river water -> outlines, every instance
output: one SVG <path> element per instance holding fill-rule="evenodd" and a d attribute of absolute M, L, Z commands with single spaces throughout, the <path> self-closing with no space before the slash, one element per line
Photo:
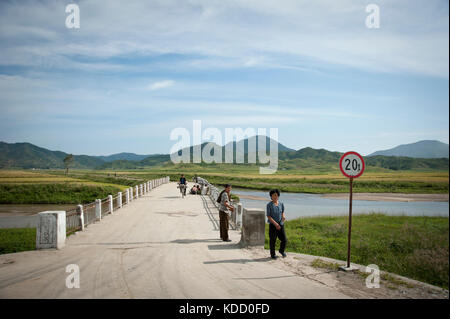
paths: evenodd
<path fill-rule="evenodd" d="M 281 193 L 280 200 L 285 204 L 286 216 L 287 220 L 300 217 L 323 216 L 348 215 L 349 211 L 349 200 L 327 198 L 317 194 L 293 193 Z M 352 210 L 353 214 L 383 213 L 387 215 L 426 216 L 438 216 L 449 217 L 449 202 L 432 202 L 428 201 L 404 202 L 380 201 L 353 200 Z M 270 200 L 268 192 L 233 189 L 231 192 L 237 195 L 248 195 L 268 198 L 265 201 L 252 199 L 240 198 L 240 201 L 244 207 L 260 208 L 265 210 L 266 205 Z"/>
<path fill-rule="evenodd" d="M 33 215 L 45 211 L 56 211 L 63 210 L 65 211 L 76 208 L 78 206 L 75 204 L 0 204 L 0 217 L 25 216 Z"/>

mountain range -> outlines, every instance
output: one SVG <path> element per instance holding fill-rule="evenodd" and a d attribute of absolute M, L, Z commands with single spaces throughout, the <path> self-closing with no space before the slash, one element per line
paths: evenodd
<path fill-rule="evenodd" d="M 448 169 L 449 145 L 438 141 L 420 141 L 416 143 L 399 146 L 389 150 L 375 152 L 364 157 L 367 165 L 391 169 Z M 28 143 L 10 143 L 0 142 L 0 168 L 23 168 L 27 169 L 34 168 L 44 169 L 55 168 L 64 168 L 63 160 L 69 154 L 59 151 L 53 151 Z M 166 165 L 173 165 L 170 159 L 170 154 L 162 154 L 140 155 L 132 153 L 119 153 L 107 156 L 74 155 L 72 168 L 105 169 L 132 169 L 150 166 Z M 283 169 L 299 169 L 307 167 L 320 167 L 328 165 L 335 165 L 343 153 L 330 151 L 323 149 L 315 149 L 308 147 L 297 150 L 293 150 L 278 142 L 278 149 L 279 167 Z M 234 155 L 233 162 L 236 163 L 236 152 L 239 151 L 247 163 L 249 152 L 249 145 L 256 144 L 256 152 L 259 148 L 257 136 L 235 142 L 231 142 L 224 146 L 215 145 L 216 149 L 222 150 L 222 159 L 224 163 L 226 149 L 232 147 Z M 266 138 L 266 150 L 269 150 L 270 139 Z M 194 146 L 189 147 L 192 161 Z M 203 151 L 207 143 L 202 143 L 199 148 Z"/>
<path fill-rule="evenodd" d="M 400 156 L 416 158 L 449 158 L 449 145 L 435 140 L 423 140 L 415 143 L 400 145 L 391 149 L 378 151 L 373 153 L 367 156 L 375 156 L 379 155 L 388 156 Z"/>

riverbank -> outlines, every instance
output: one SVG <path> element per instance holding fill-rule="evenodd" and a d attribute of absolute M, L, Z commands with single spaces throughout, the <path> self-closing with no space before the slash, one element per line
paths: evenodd
<path fill-rule="evenodd" d="M 444 217 L 389 216 L 380 214 L 370 214 L 353 216 L 352 227 L 352 262 L 363 265 L 376 264 L 381 270 L 386 271 L 448 289 L 449 273 L 449 219 Z M 285 228 L 288 241 L 286 251 L 311 255 L 327 257 L 345 261 L 347 252 L 347 239 L 348 217 L 344 216 L 334 217 L 315 217 L 303 218 L 287 221 Z M 269 249 L 268 225 L 266 223 L 266 239 L 265 248 Z M 277 241 L 277 250 L 280 245 Z"/>
<path fill-rule="evenodd" d="M 406 202 L 449 202 L 449 194 L 413 194 L 391 193 L 353 193 L 353 200 L 377 201 Z M 329 194 L 322 194 L 321 196 L 325 198 L 340 199 L 349 200 L 349 193 L 331 193 Z M 250 195 L 239 193 L 239 198 L 265 201 L 269 201 L 269 198 L 260 196 Z"/>
<path fill-rule="evenodd" d="M 392 193 L 353 193 L 353 200 L 376 201 L 380 201 L 403 202 L 419 202 L 417 201 L 426 202 L 449 202 L 449 194 L 414 194 Z M 331 194 L 323 194 L 322 196 L 326 198 L 341 199 L 349 200 L 349 194 L 339 194 L 333 193 Z"/>

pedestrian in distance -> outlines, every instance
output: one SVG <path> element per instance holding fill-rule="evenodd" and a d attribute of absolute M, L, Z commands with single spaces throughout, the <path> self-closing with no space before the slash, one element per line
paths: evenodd
<path fill-rule="evenodd" d="M 271 258 L 276 259 L 275 249 L 276 239 L 279 238 L 280 240 L 280 246 L 279 253 L 286 258 L 285 249 L 287 241 L 284 225 L 285 217 L 285 211 L 284 204 L 279 201 L 280 193 L 279 189 L 274 189 L 269 192 L 271 200 L 267 205 L 266 210 L 266 214 L 268 219 L 269 227 L 269 236 L 270 252 Z"/>
<path fill-rule="evenodd" d="M 179 179 L 178 186 L 179 190 L 180 188 L 180 192 L 182 195 L 183 198 L 186 195 L 187 181 L 184 175 L 185 174 L 181 174 L 180 181 Z"/>
<path fill-rule="evenodd" d="M 224 189 L 219 195 L 217 201 L 220 205 L 219 206 L 220 231 L 220 237 L 223 241 L 230 242 L 228 234 L 229 222 L 229 216 L 227 212 L 228 209 L 234 212 L 234 208 L 231 204 L 231 184 L 226 184 Z"/>

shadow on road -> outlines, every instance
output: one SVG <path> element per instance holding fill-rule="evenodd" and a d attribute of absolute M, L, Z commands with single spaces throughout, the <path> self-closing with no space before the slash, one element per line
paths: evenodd
<path fill-rule="evenodd" d="M 197 214 L 186 212 L 182 211 L 180 212 L 155 212 L 155 214 L 159 214 L 168 215 L 170 217 L 184 217 L 182 216 L 191 217 L 195 217 L 199 215 Z"/>
<path fill-rule="evenodd" d="M 226 260 L 210 261 L 205 261 L 204 264 L 210 264 L 229 263 L 236 263 L 245 264 L 251 262 L 267 262 L 271 260 L 271 258 L 269 257 L 264 257 L 266 258 L 250 259 L 230 259 Z"/>
<path fill-rule="evenodd" d="M 170 241 L 170 243 L 188 244 L 194 243 L 205 242 L 219 242 L 223 240 L 219 239 L 178 239 L 176 240 Z"/>
<path fill-rule="evenodd" d="M 132 245 L 153 244 L 169 244 L 173 243 L 178 244 L 186 244 L 199 243 L 206 242 L 204 243 L 217 242 L 222 242 L 222 240 L 220 239 L 177 239 L 172 241 L 160 242 L 145 241 L 139 242 L 109 242 L 111 243 L 105 242 L 91 243 L 87 243 L 71 244 L 74 246 L 93 246 L 100 245 L 98 246 L 104 245 L 108 246 L 109 245 L 113 246 L 116 245 Z"/>
<path fill-rule="evenodd" d="M 213 245 L 208 245 L 208 249 L 211 250 L 218 250 L 235 249 L 241 249 L 241 247 L 239 243 L 235 243 L 237 244 L 231 244 Z M 221 239 L 220 241 L 222 241 Z"/>
<path fill-rule="evenodd" d="M 254 280 L 271 279 L 276 279 L 292 277 L 297 277 L 297 275 L 286 275 L 284 276 L 280 276 L 262 277 L 256 277 L 238 278 L 231 278 L 234 280 Z"/>
<path fill-rule="evenodd" d="M 207 201 L 204 195 L 199 196 L 201 197 L 203 204 L 203 206 L 205 210 L 208 217 L 213 225 L 215 231 L 219 230 L 219 226 L 218 221 L 214 218 L 213 214 L 210 209 Z"/>

